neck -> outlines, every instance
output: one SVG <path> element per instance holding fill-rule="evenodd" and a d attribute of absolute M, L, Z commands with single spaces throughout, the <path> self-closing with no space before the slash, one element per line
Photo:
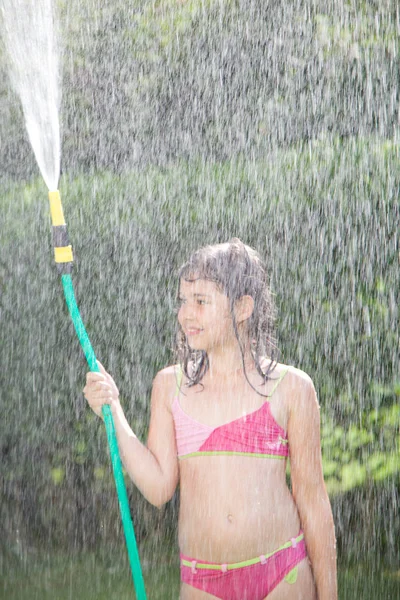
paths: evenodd
<path fill-rule="evenodd" d="M 232 376 L 243 372 L 243 358 L 238 344 L 231 347 L 227 346 L 212 349 L 208 354 L 209 364 L 209 372 L 211 378 L 215 377 Z M 247 372 L 254 367 L 254 361 L 250 350 L 250 346 L 245 346 L 243 350 L 245 368 Z"/>

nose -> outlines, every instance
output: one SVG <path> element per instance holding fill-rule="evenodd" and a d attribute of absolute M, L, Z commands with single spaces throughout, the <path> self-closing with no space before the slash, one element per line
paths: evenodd
<path fill-rule="evenodd" d="M 189 322 L 194 319 L 195 315 L 194 307 L 189 303 L 186 303 L 181 305 L 179 312 L 179 316 L 181 321 L 184 322 Z"/>

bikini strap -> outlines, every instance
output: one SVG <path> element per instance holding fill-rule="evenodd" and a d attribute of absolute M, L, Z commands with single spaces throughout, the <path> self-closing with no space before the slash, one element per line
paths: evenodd
<path fill-rule="evenodd" d="M 179 395 L 182 381 L 183 375 L 183 370 L 181 365 L 180 364 L 177 366 L 176 373 L 176 397 Z"/>
<path fill-rule="evenodd" d="M 283 379 L 286 375 L 289 370 L 289 367 L 283 371 L 277 381 L 272 390 L 268 396 L 268 398 L 271 398 L 278 386 Z"/>

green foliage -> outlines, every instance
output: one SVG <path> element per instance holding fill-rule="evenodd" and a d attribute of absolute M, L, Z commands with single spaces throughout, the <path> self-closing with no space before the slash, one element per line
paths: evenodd
<path fill-rule="evenodd" d="M 348 5 L 344 7 L 344 15 L 339 23 L 332 15 L 322 14 L 316 14 L 314 18 L 315 22 L 315 37 L 319 48 L 323 49 L 326 58 L 338 55 L 350 61 L 359 61 L 363 56 L 367 57 L 377 51 L 383 51 L 394 57 L 398 50 L 398 34 L 396 28 L 396 22 L 390 13 L 383 10 L 375 11 L 365 6 L 360 10 Z"/>
<path fill-rule="evenodd" d="M 380 135 L 390 146 L 397 123 L 398 75 L 396 57 L 398 53 L 397 3 L 393 0 L 380 4 L 363 3 L 357 7 L 340 1 L 323 6 L 319 3 L 275 3 L 247 0 L 218 2 L 214 0 L 167 0 L 152 2 L 77 3 L 61 0 L 57 3 L 60 20 L 62 64 L 62 147 L 63 168 L 70 173 L 88 170 L 110 169 L 121 173 L 143 164 L 168 165 L 171 160 L 206 157 L 216 161 L 228 160 L 239 152 L 259 157 L 272 148 L 288 147 L 293 143 L 354 136 Z M 0 54 L 0 122 L 2 175 L 29 179 L 36 169 L 27 140 L 17 99 L 10 93 L 4 58 Z"/>
<path fill-rule="evenodd" d="M 361 540 L 360 549 L 376 545 L 392 559 L 396 552 L 384 516 L 397 533 L 399 522 L 393 517 L 399 476 L 399 338 L 398 333 L 399 267 L 398 240 L 399 141 L 393 134 L 398 124 L 397 1 L 326 5 L 237 0 L 223 3 L 211 0 L 93 3 L 60 2 L 63 65 L 62 152 L 64 173 L 60 185 L 76 259 L 75 280 L 79 306 L 97 354 L 119 383 L 128 416 L 139 436 L 146 438 L 150 385 L 156 370 L 173 360 L 175 271 L 195 247 L 239 236 L 265 255 L 279 310 L 278 329 L 283 361 L 300 366 L 314 378 L 321 405 L 323 462 L 327 484 L 335 507 L 339 539 L 347 550 L 358 530 L 347 511 L 360 512 L 359 493 L 367 507 L 364 521 L 376 520 L 381 534 Z M 0 79 L 0 113 L 2 208 L 0 275 L 0 306 L 2 326 L 0 387 L 5 404 L 0 429 L 0 447 L 3 469 L 0 538 L 13 541 L 17 529 L 27 547 L 40 539 L 46 544 L 92 547 L 120 536 L 114 490 L 102 424 L 88 412 L 82 394 L 85 366 L 65 310 L 52 259 L 49 213 L 43 184 L 31 175 L 38 173 L 24 129 L 21 110 L 5 76 Z M 157 528 L 172 537 L 177 508 L 174 502 L 159 516 L 134 490 L 130 491 L 137 529 L 142 541 Z M 5 75 L 5 56 L 0 52 L 0 73 Z"/>
<path fill-rule="evenodd" d="M 362 427 L 351 425 L 347 430 L 341 426 L 335 426 L 333 422 L 325 423 L 321 431 L 324 473 L 327 488 L 331 496 L 339 494 L 361 486 L 367 482 L 386 482 L 391 479 L 397 482 L 400 471 L 400 406 L 396 403 L 390 406 L 362 414 Z M 393 392 L 397 387 L 371 385 L 374 392 L 384 390 L 389 397 L 393 398 Z"/>
<path fill-rule="evenodd" d="M 146 437 L 150 387 L 155 371 L 174 360 L 170 350 L 174 334 L 175 272 L 188 253 L 200 245 L 239 236 L 268 257 L 268 268 L 279 311 L 278 330 L 283 362 L 300 366 L 313 377 L 321 402 L 323 462 L 327 484 L 340 523 L 346 513 L 341 500 L 352 493 L 356 508 L 359 490 L 374 489 L 371 514 L 378 510 L 379 498 L 399 480 L 398 342 L 395 326 L 397 319 L 395 295 L 400 286 L 396 240 L 397 187 L 400 177 L 397 149 L 374 139 L 314 143 L 274 153 L 257 161 L 240 156 L 224 162 L 178 161 L 165 168 L 150 166 L 118 176 L 108 171 L 74 177 L 63 176 L 60 187 L 76 259 L 74 277 L 78 302 L 96 353 L 118 382 L 128 418 L 141 439 Z M 85 547 L 112 540 L 120 531 L 116 522 L 117 506 L 102 423 L 87 409 L 82 393 L 86 368 L 64 306 L 62 293 L 53 264 L 46 190 L 39 180 L 25 186 L 9 184 L 2 201 L 6 227 L 2 230 L 1 307 L 4 318 L 0 381 L 6 414 L 0 425 L 1 452 L 5 473 L 1 522 L 26 527 L 27 545 L 44 534 L 49 544 L 75 544 L 78 538 Z M 160 515 L 129 486 L 139 540 L 153 534 L 155 521 L 164 535 L 173 535 L 177 507 L 174 502 Z M 29 500 L 12 519 L 7 512 L 23 489 L 29 489 Z M 373 182 L 365 186 L 364 172 L 374 172 Z M 390 541 L 382 541 L 384 551 L 392 552 Z M 338 538 L 346 540 L 345 531 L 338 525 Z"/>
<path fill-rule="evenodd" d="M 55 485 L 59 485 L 64 481 L 65 477 L 65 468 L 56 467 L 51 469 L 51 476 L 52 480 Z"/>

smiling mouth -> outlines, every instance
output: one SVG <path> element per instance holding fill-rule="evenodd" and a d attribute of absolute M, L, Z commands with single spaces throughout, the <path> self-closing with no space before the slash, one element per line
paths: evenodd
<path fill-rule="evenodd" d="M 203 331 L 202 329 L 192 328 L 188 329 L 187 328 L 185 332 L 187 336 L 192 336 L 197 335 Z"/>

